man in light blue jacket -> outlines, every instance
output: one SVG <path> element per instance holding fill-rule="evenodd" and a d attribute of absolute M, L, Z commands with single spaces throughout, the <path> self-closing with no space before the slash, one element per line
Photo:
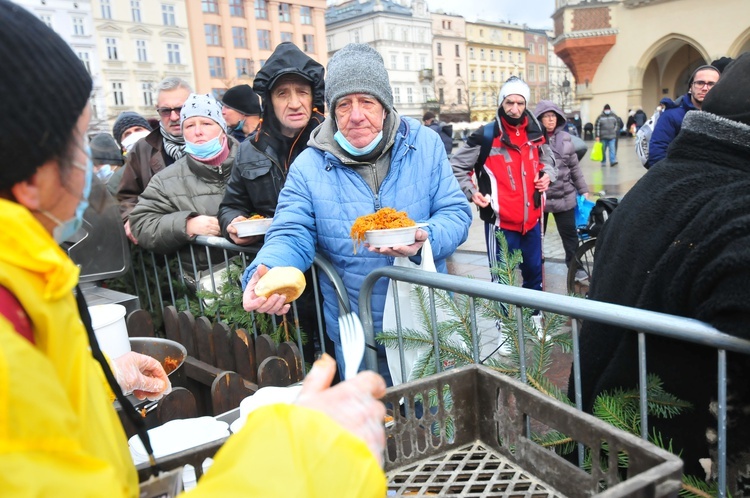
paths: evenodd
<path fill-rule="evenodd" d="M 336 53 L 329 61 L 326 82 L 326 101 L 331 115 L 311 134 L 308 148 L 300 154 L 293 164 L 279 198 L 278 207 L 262 248 L 243 276 L 244 308 L 248 311 L 282 314 L 289 310 L 283 296 L 257 297 L 254 285 L 267 268 L 292 265 L 305 272 L 311 265 L 316 251 L 331 261 L 346 286 L 352 311 L 358 312 L 359 291 L 365 277 L 376 268 L 392 265 L 395 257 L 420 258 L 422 245 L 429 238 L 437 271 L 446 272 L 446 259 L 467 237 L 472 217 L 469 205 L 453 174 L 443 145 L 438 135 L 412 118 L 402 117 L 395 110 L 389 78 L 381 56 L 366 44 L 350 44 Z M 413 245 L 360 250 L 355 253 L 350 231 L 357 217 L 374 213 L 383 206 L 405 211 L 412 220 L 428 224 L 417 232 L 416 241 Z M 337 319 L 339 314 L 336 294 L 330 281 L 321 274 L 326 330 L 335 344 L 340 371 L 343 367 Z M 375 331 L 380 332 L 388 281 L 382 278 L 374 288 L 372 305 Z"/>

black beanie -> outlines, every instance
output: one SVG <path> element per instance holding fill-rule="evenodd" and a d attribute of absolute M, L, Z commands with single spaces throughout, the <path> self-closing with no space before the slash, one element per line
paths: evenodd
<path fill-rule="evenodd" d="M 92 79 L 81 62 L 62 38 L 27 10 L 6 0 L 0 0 L 0 59 L 2 66 L 0 77 L 0 99 L 3 103 L 3 110 L 0 114 L 0 146 L 2 165 L 0 169 L 0 191 L 5 190 L 19 182 L 31 177 L 43 163 L 64 153 L 77 122 L 87 104 L 92 88 Z"/>
<path fill-rule="evenodd" d="M 89 143 L 92 161 L 96 165 L 105 164 L 118 165 L 122 165 L 124 161 L 120 145 L 116 143 L 113 137 L 107 133 L 101 133 L 92 137 Z"/>
<path fill-rule="evenodd" d="M 117 144 L 121 146 L 122 136 L 127 129 L 137 126 L 139 126 L 151 131 L 152 129 L 147 120 L 138 113 L 130 111 L 125 111 L 120 114 L 113 125 L 113 136 L 117 143 Z"/>
<path fill-rule="evenodd" d="M 750 52 L 745 52 L 727 66 L 715 86 L 707 94 L 702 105 L 702 110 L 735 121 L 750 125 L 750 93 L 746 90 L 750 82 Z"/>
<path fill-rule="evenodd" d="M 248 84 L 241 84 L 233 87 L 227 90 L 222 99 L 222 104 L 245 115 L 252 116 L 261 114 L 261 110 L 260 99 L 254 90 Z"/>

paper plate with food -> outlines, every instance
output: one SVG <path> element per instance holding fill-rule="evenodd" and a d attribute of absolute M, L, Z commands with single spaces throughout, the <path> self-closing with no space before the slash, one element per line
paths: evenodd
<path fill-rule="evenodd" d="M 375 248 L 409 245 L 414 244 L 417 229 L 428 225 L 424 223 L 417 223 L 409 218 L 405 211 L 397 211 L 392 208 L 382 208 L 375 213 L 359 217 L 355 220 L 350 233 L 355 245 L 355 252 L 358 244 L 366 243 Z"/>
<path fill-rule="evenodd" d="M 266 234 L 273 220 L 273 217 L 265 217 L 257 214 L 251 216 L 245 220 L 232 223 L 231 226 L 235 227 L 237 231 L 237 235 L 240 237 L 246 237 Z"/>

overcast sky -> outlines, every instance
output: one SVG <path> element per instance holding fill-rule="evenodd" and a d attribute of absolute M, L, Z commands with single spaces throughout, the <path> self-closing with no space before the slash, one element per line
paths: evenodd
<path fill-rule="evenodd" d="M 526 23 L 529 27 L 538 28 L 552 28 L 553 23 L 551 17 L 555 8 L 555 0 L 426 0 L 431 12 L 442 9 L 447 13 L 455 13 L 463 16 L 469 21 L 483 20 L 494 21 L 509 21 L 519 24 Z"/>

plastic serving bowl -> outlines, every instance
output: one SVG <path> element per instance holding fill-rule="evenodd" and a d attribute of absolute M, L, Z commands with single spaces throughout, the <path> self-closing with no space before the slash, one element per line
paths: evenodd
<path fill-rule="evenodd" d="M 232 224 L 237 230 L 239 237 L 246 237 L 266 234 L 272 222 L 273 218 L 263 218 L 261 219 L 255 219 L 236 222 Z"/>
<path fill-rule="evenodd" d="M 370 230 L 365 232 L 365 240 L 370 246 L 378 248 L 383 247 L 389 247 L 405 245 L 412 245 L 415 241 L 415 236 L 417 229 L 425 225 L 419 224 L 415 226 L 390 229 Z"/>

